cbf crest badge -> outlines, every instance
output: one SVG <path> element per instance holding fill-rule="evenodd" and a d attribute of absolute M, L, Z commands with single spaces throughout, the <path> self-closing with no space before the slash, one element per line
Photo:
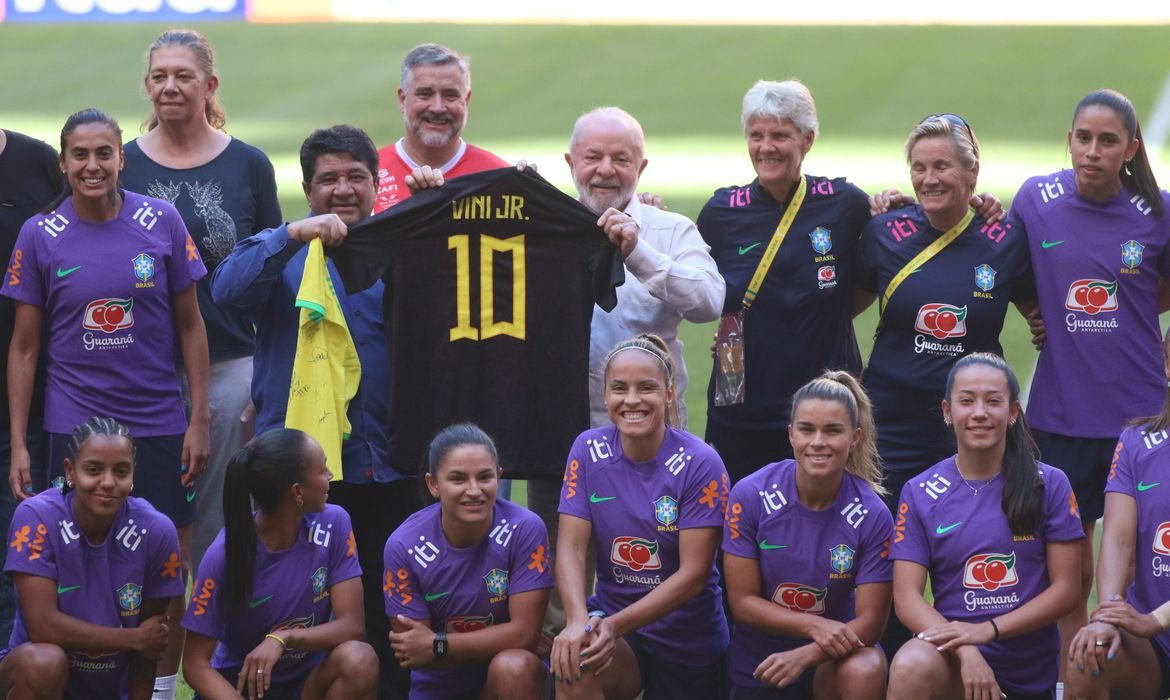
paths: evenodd
<path fill-rule="evenodd" d="M 154 258 L 145 253 L 141 253 L 132 259 L 135 276 L 142 282 L 149 282 L 153 277 L 155 273 L 155 263 Z"/>
<path fill-rule="evenodd" d="M 1130 240 L 1121 245 L 1123 264 L 1129 269 L 1134 269 L 1140 266 L 1143 260 L 1144 246 L 1135 240 Z"/>
<path fill-rule="evenodd" d="M 508 584 L 508 572 L 497 568 L 493 568 L 483 577 L 488 591 L 494 597 L 504 596 L 507 592 Z"/>
<path fill-rule="evenodd" d="M 677 501 L 669 496 L 662 496 L 653 503 L 655 510 L 655 515 L 656 519 L 661 525 L 669 527 L 677 521 L 678 517 L 678 508 Z"/>
<path fill-rule="evenodd" d="M 328 567 L 320 567 L 315 571 L 311 577 L 311 582 L 314 594 L 320 594 L 325 590 L 328 576 Z"/>
<path fill-rule="evenodd" d="M 817 227 L 809 234 L 813 249 L 820 255 L 826 255 L 832 248 L 831 230 L 822 227 Z"/>
<path fill-rule="evenodd" d="M 853 569 L 855 550 L 844 544 L 840 544 L 830 549 L 831 561 L 831 566 L 833 570 L 839 574 L 843 574 Z"/>
<path fill-rule="evenodd" d="M 141 593 L 141 586 L 133 583 L 127 583 L 117 589 L 118 601 L 121 608 L 128 614 L 132 615 L 137 613 L 140 607 L 142 598 Z"/>
<path fill-rule="evenodd" d="M 975 283 L 978 288 L 986 293 L 994 289 L 997 272 L 987 264 L 982 264 L 975 268 Z"/>

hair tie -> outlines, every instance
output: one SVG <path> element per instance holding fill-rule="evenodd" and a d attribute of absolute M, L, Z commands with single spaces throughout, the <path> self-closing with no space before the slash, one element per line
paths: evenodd
<path fill-rule="evenodd" d="M 607 369 L 614 357 L 621 352 L 628 350 L 636 350 L 654 357 L 663 367 L 664 373 L 669 381 L 673 382 L 673 376 L 670 367 L 662 356 L 658 353 L 639 345 L 626 345 L 614 349 L 606 358 L 603 366 Z"/>

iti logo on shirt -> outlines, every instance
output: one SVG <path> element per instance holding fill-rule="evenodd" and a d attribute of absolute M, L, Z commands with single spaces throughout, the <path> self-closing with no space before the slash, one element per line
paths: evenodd
<path fill-rule="evenodd" d="M 611 562 L 626 567 L 634 571 L 653 570 L 662 568 L 658 554 L 659 546 L 657 542 L 632 536 L 619 536 L 613 540 L 611 552 Z"/>
<path fill-rule="evenodd" d="M 110 333 L 132 327 L 134 323 L 133 316 L 133 299 L 105 298 L 92 301 L 87 305 L 83 317 L 83 328 L 90 330 L 100 330 L 106 333 Z"/>
<path fill-rule="evenodd" d="M 1123 263 L 1127 268 L 1132 270 L 1140 266 L 1143 258 L 1144 246 L 1135 240 L 1130 240 L 1121 245 Z"/>
<path fill-rule="evenodd" d="M 816 588 L 797 583 L 782 583 L 776 588 L 772 597 L 772 601 L 784 608 L 798 612 L 804 612 L 814 614 L 822 614 L 825 609 L 824 601 L 827 594 L 827 588 Z"/>
<path fill-rule="evenodd" d="M 678 521 L 678 508 L 677 501 L 669 496 L 663 496 L 653 502 L 656 521 L 657 520 L 662 526 L 669 527 Z"/>
<path fill-rule="evenodd" d="M 123 616 L 131 616 L 137 614 L 142 600 L 141 591 L 141 586 L 133 583 L 126 583 L 116 591 L 118 595 L 118 601 L 120 606 L 124 611 Z"/>
<path fill-rule="evenodd" d="M 132 260 L 135 276 L 142 282 L 149 282 L 153 277 L 155 273 L 155 263 L 154 258 L 145 253 L 141 253 Z"/>
<path fill-rule="evenodd" d="M 820 255 L 826 255 L 832 248 L 831 230 L 821 227 L 816 227 L 809 235 L 813 249 Z"/>
<path fill-rule="evenodd" d="M 494 622 L 494 616 L 490 613 L 484 616 L 459 616 L 448 619 L 446 623 L 445 628 L 448 633 L 460 633 L 477 631 L 492 626 Z"/>
<path fill-rule="evenodd" d="M 1159 524 L 1153 540 L 1152 547 L 1154 552 L 1163 555 L 1170 555 L 1170 521 Z"/>
<path fill-rule="evenodd" d="M 940 303 L 929 303 L 922 306 L 918 312 L 914 327 L 917 332 L 933 336 L 938 339 L 966 336 L 965 320 L 967 315 L 967 306 L 958 307 Z"/>
<path fill-rule="evenodd" d="M 1116 295 L 1117 285 L 1116 281 L 1109 282 L 1097 279 L 1080 279 L 1071 284 L 1066 297 L 1065 308 L 1071 311 L 1082 311 L 1092 316 L 1100 312 L 1112 312 L 1117 310 L 1118 306 Z"/>
<path fill-rule="evenodd" d="M 1013 552 L 1007 555 L 992 553 L 981 554 L 970 557 L 966 562 L 963 581 L 963 587 L 991 591 L 1016 585 L 1019 581 L 1015 565 L 1017 556 Z"/>
<path fill-rule="evenodd" d="M 984 292 L 988 292 L 994 289 L 997 272 L 987 264 L 982 264 L 975 268 L 975 282 L 977 287 Z"/>

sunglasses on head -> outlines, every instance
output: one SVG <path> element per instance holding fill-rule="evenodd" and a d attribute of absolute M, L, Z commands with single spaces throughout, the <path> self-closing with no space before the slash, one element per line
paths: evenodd
<path fill-rule="evenodd" d="M 958 126 L 965 129 L 971 142 L 972 147 L 976 157 L 978 157 L 978 146 L 971 128 L 969 124 L 961 117 L 955 114 L 949 113 L 942 113 L 925 116 L 920 122 L 920 124 L 936 119 L 945 121 L 954 126 Z"/>

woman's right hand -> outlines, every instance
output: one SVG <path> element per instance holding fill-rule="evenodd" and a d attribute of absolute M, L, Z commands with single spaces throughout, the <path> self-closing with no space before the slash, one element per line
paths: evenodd
<path fill-rule="evenodd" d="M 239 674 L 236 689 L 241 695 L 250 698 L 262 698 L 271 685 L 273 669 L 282 656 L 285 649 L 283 645 L 270 637 L 265 637 L 245 658 Z"/>
<path fill-rule="evenodd" d="M 1097 677 L 1103 669 L 1105 661 L 1115 655 L 1121 644 L 1121 638 L 1118 628 L 1111 624 L 1095 621 L 1079 629 L 1069 646 L 1069 662 L 1076 665 L 1078 670 L 1087 671 Z"/>
<path fill-rule="evenodd" d="M 11 455 L 10 471 L 8 481 L 11 491 L 18 502 L 35 494 L 31 482 L 31 459 L 27 447 L 12 447 Z"/>
<path fill-rule="evenodd" d="M 138 636 L 133 650 L 145 658 L 155 660 L 160 659 L 167 647 L 169 638 L 168 616 L 160 614 L 151 617 L 141 622 L 137 628 Z"/>
<path fill-rule="evenodd" d="M 569 623 L 554 639 L 550 656 L 550 670 L 553 674 L 556 681 L 570 683 L 580 679 L 581 649 L 589 645 L 594 636 L 590 630 L 588 622 Z"/>
<path fill-rule="evenodd" d="M 995 679 L 994 673 L 976 646 L 960 646 L 956 651 L 960 664 L 960 673 L 964 688 L 964 698 L 970 700 L 1001 700 L 1005 697 Z"/>
<path fill-rule="evenodd" d="M 834 620 L 814 616 L 810 616 L 813 621 L 807 635 L 825 653 L 835 659 L 840 659 L 863 647 L 864 645 L 854 630 L 844 623 Z"/>

